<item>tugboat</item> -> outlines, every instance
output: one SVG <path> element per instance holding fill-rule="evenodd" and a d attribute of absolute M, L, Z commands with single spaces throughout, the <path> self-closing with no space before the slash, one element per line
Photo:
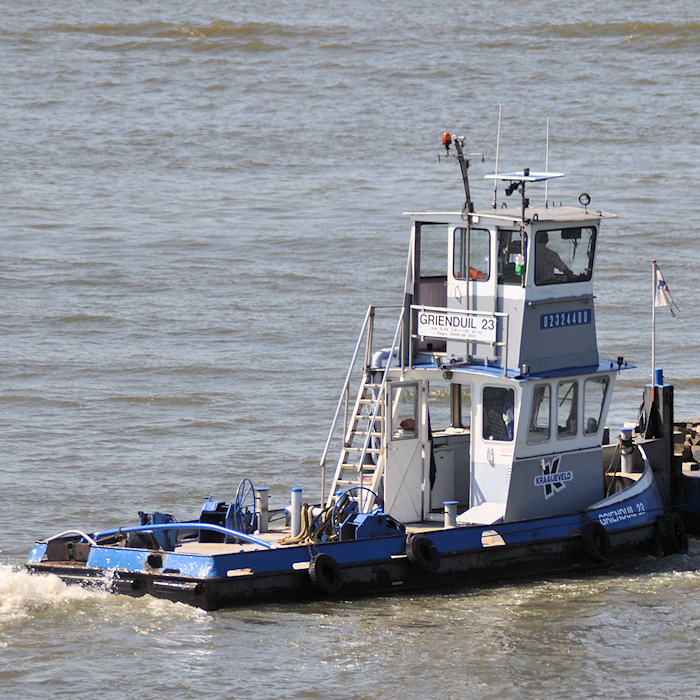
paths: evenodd
<path fill-rule="evenodd" d="M 525 189 L 561 177 L 562 173 L 523 171 L 491 174 L 508 195 L 519 194 L 518 204 L 478 211 L 472 206 L 463 140 L 445 133 L 442 145 L 461 167 L 466 197 L 463 211 L 413 213 L 403 299 L 391 342 L 375 343 L 375 322 L 381 309 L 368 307 L 321 459 L 321 497 L 316 504 L 305 504 L 301 488 L 292 489 L 290 502 L 272 509 L 268 491 L 243 478 L 234 499 L 205 501 L 197 518 L 181 521 L 164 512 L 140 512 L 138 524 L 96 532 L 70 530 L 35 543 L 26 565 L 31 572 L 56 574 L 64 580 L 136 596 L 148 594 L 211 609 L 248 603 L 253 600 L 362 595 L 472 583 L 501 578 L 595 569 L 647 553 L 668 554 L 688 551 L 684 522 L 672 507 L 682 467 L 674 451 L 673 386 L 664 384 L 660 371 L 646 388 L 641 421 L 611 437 L 605 422 L 617 375 L 631 366 L 621 357 L 609 361 L 598 356 L 593 288 L 596 251 L 601 221 L 614 215 L 590 209 L 590 197 L 581 194 L 578 206 L 531 206 Z"/>

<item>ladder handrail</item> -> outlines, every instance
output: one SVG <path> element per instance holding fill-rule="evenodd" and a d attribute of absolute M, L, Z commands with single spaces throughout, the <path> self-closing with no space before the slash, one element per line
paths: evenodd
<path fill-rule="evenodd" d="M 394 360 L 394 355 L 398 355 L 398 343 L 404 319 L 404 307 L 400 307 L 400 312 L 389 355 L 386 365 L 383 371 L 382 381 L 375 395 L 371 414 L 361 452 L 359 456 L 359 465 L 360 479 L 362 479 L 362 466 L 370 444 L 373 430 L 381 407 L 389 370 Z M 322 475 L 322 499 L 325 500 L 325 465 L 328 452 L 336 427 L 341 406 L 347 395 L 352 372 L 355 366 L 361 345 L 362 337 L 366 330 L 368 330 L 366 358 L 371 358 L 372 341 L 371 330 L 373 326 L 370 322 L 373 318 L 376 307 L 370 306 L 365 318 L 341 395 L 337 407 L 321 461 Z M 357 412 L 359 399 L 365 388 L 370 369 L 368 361 L 362 380 L 358 394 L 358 401 L 354 406 L 353 417 Z M 333 481 L 335 481 L 342 467 L 343 457 L 346 447 L 346 425 L 343 432 L 343 445 Z M 333 494 L 329 493 L 329 503 Z"/>
<path fill-rule="evenodd" d="M 402 329 L 405 311 L 405 307 L 401 307 L 398 320 L 389 355 L 382 376 L 382 381 L 377 392 L 370 421 L 368 422 L 367 432 L 360 457 L 360 482 L 362 485 L 363 479 L 363 467 L 364 461 L 371 439 L 371 435 L 385 395 L 387 379 L 394 358 L 395 350 L 397 357 L 401 354 L 398 345 L 398 340 Z M 374 480 L 379 477 L 375 472 Z M 386 431 L 386 420 L 383 427 Z M 371 486 L 376 487 L 374 483 Z M 379 464 L 380 458 L 377 459 Z"/>
<path fill-rule="evenodd" d="M 322 473 L 322 501 L 325 493 L 325 468 L 326 460 L 336 427 L 339 415 L 348 390 L 351 378 L 368 324 L 371 317 L 373 316 L 375 307 L 373 305 L 369 305 L 364 318 L 343 387 L 341 391 L 332 422 L 331 426 L 320 461 Z M 371 338 L 367 340 L 371 342 Z"/>

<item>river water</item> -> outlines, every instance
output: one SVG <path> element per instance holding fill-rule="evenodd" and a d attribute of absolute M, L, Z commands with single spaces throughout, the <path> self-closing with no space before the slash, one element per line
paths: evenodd
<path fill-rule="evenodd" d="M 207 613 L 163 601 L 131 599 L 67 588 L 53 578 L 28 577 L 20 568 L 34 540 L 80 525 L 88 531 L 133 522 L 139 508 L 192 517 L 209 494 L 230 499 L 242 475 L 270 488 L 274 505 L 284 504 L 290 486 L 301 486 L 312 499 L 319 491 L 318 459 L 366 305 L 400 303 L 408 230 L 405 211 L 460 209 L 464 198 L 457 168 L 437 161 L 442 131 L 464 134 L 473 157 L 472 188 L 477 207 L 489 207 L 492 186 L 482 178 L 494 168 L 499 103 L 503 110 L 500 169 L 544 168 L 547 115 L 550 121 L 549 168 L 568 174 L 550 185 L 549 201 L 572 203 L 586 190 L 594 207 L 619 214 L 601 229 L 596 287 L 601 354 L 638 365 L 621 378 L 611 426 L 634 417 L 651 370 L 651 259 L 656 257 L 682 313 L 675 319 L 662 308 L 657 323 L 657 364 L 676 387 L 677 417 L 700 416 L 700 333 L 694 316 L 698 297 L 700 26 L 692 0 L 498 3 L 251 1 L 1 2 L 0 191 L 2 195 L 0 275 L 0 431 L 0 694 L 7 697 L 454 697 L 485 698 L 698 697 L 695 644 L 700 624 L 700 541 L 692 540 L 690 555 L 648 560 L 604 576 L 520 582 L 476 590 Z"/>

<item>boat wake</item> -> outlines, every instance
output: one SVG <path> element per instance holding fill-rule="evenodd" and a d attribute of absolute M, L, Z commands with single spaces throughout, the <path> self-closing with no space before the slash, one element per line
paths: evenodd
<path fill-rule="evenodd" d="M 79 586 L 70 586 L 63 582 L 58 576 L 51 574 L 37 576 L 10 565 L 0 564 L 0 619 L 19 619 L 31 616 L 40 608 L 45 611 L 48 609 L 63 610 L 77 602 L 101 600 L 105 600 L 110 597 L 105 591 L 89 590 Z"/>
<path fill-rule="evenodd" d="M 136 620 L 150 624 L 157 621 L 189 619 L 200 614 L 205 615 L 202 611 L 180 603 L 150 597 L 134 599 L 113 596 L 106 590 L 67 584 L 54 574 L 32 574 L 15 566 L 0 563 L 0 627 L 12 626 L 18 622 L 39 618 L 51 618 L 56 622 L 62 620 L 68 622 L 73 618 L 83 615 L 87 610 L 100 609 L 96 614 L 102 621 L 128 622 L 134 625 Z M 142 631 L 136 625 L 134 631 Z"/>

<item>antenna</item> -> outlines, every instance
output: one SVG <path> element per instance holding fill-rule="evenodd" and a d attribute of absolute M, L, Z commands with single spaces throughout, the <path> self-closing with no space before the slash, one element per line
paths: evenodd
<path fill-rule="evenodd" d="M 497 138 L 496 151 L 495 166 L 494 175 L 497 175 L 498 169 L 500 146 L 501 125 L 502 103 L 499 103 L 498 118 L 498 125 Z M 493 208 L 496 209 L 497 207 L 497 186 L 498 180 L 494 176 Z"/>
<path fill-rule="evenodd" d="M 547 113 L 546 122 L 546 138 L 545 161 L 545 172 L 549 172 L 549 127 L 550 117 Z M 545 181 L 545 200 L 544 204 L 546 209 L 548 206 L 548 181 Z"/>

